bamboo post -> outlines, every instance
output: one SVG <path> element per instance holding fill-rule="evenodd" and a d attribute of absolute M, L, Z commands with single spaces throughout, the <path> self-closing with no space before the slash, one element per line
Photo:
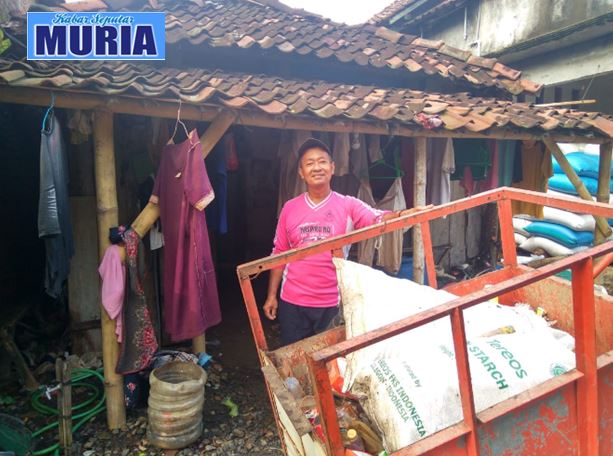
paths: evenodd
<path fill-rule="evenodd" d="M 55 367 L 56 378 L 60 386 L 58 396 L 59 426 L 59 445 L 64 456 L 71 456 L 73 443 L 72 434 L 72 416 L 71 411 L 72 407 L 71 394 L 71 371 L 69 365 L 61 358 L 57 358 Z"/>
<path fill-rule="evenodd" d="M 581 198 L 588 201 L 593 201 L 592 197 L 583 183 L 576 173 L 555 141 L 550 138 L 544 138 L 543 141 L 546 146 L 554 156 L 569 179 L 573 184 Z M 595 216 L 597 229 L 605 238 L 611 236 L 611 230 L 606 219 L 602 217 Z"/>
<path fill-rule="evenodd" d="M 599 175 L 598 180 L 597 201 L 609 204 L 610 194 L 611 166 L 612 154 L 612 149 L 613 143 L 600 144 Z M 599 230 L 595 230 L 595 244 L 600 244 L 605 240 L 605 236 Z"/>
<path fill-rule="evenodd" d="M 415 143 L 414 191 L 414 196 L 413 207 L 426 206 L 426 137 L 418 137 L 414 139 Z M 420 224 L 413 226 L 413 278 L 416 283 L 424 284 L 424 279 L 425 257 L 422 233 Z"/>
<path fill-rule="evenodd" d="M 202 158 L 204 160 L 223 136 L 236 118 L 236 114 L 229 111 L 222 111 L 212 122 L 200 138 L 202 149 Z M 150 202 L 143 209 L 131 225 L 131 227 L 141 238 L 145 236 L 160 216 L 159 206 Z M 192 338 L 192 351 L 195 353 L 204 352 L 206 348 L 205 345 L 205 334 Z"/>
<path fill-rule="evenodd" d="M 115 158 L 113 137 L 113 114 L 108 111 L 95 111 L 94 132 L 95 180 L 97 208 L 99 256 L 101 260 L 109 244 L 109 228 L 118 225 L 118 210 L 115 167 Z M 115 322 L 110 319 L 105 309 L 101 307 L 101 322 L 107 417 L 107 424 L 110 429 L 116 429 L 125 427 L 126 422 L 122 376 L 115 371 L 119 353 L 119 349 L 115 331 Z"/>

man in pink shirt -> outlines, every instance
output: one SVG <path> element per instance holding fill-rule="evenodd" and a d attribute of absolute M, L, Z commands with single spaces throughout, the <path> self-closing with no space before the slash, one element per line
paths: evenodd
<path fill-rule="evenodd" d="M 373 208 L 356 198 L 339 194 L 331 190 L 331 181 L 335 167 L 328 145 L 311 137 L 298 149 L 299 165 L 298 174 L 307 186 L 307 192 L 287 202 L 281 210 L 274 240 L 273 255 L 304 246 L 357 229 L 414 212 L 422 208 L 417 208 L 394 212 L 382 211 Z M 326 330 L 331 322 L 338 313 L 339 295 L 336 273 L 330 252 L 324 252 L 288 264 L 283 268 L 271 270 L 267 299 L 263 308 L 266 316 L 272 320 L 279 316 L 282 344 L 287 345 Z M 280 300 L 276 299 L 280 283 L 281 287 Z"/>

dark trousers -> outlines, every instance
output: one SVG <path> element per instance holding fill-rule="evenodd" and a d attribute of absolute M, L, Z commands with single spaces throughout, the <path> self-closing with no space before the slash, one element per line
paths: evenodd
<path fill-rule="evenodd" d="M 318 308 L 295 305 L 279 299 L 278 317 L 281 329 L 281 339 L 283 345 L 288 345 L 326 330 L 332 321 L 338 314 L 339 306 Z"/>

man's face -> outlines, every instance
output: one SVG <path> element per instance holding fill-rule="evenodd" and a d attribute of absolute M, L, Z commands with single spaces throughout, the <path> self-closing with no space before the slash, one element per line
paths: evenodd
<path fill-rule="evenodd" d="M 334 164 L 329 154 L 324 150 L 317 148 L 313 148 L 306 151 L 303 155 L 300 161 L 300 165 L 298 170 L 299 174 L 308 187 L 324 187 L 329 186 L 334 172 Z"/>

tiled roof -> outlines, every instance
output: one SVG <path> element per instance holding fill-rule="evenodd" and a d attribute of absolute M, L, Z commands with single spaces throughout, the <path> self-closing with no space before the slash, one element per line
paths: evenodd
<path fill-rule="evenodd" d="M 271 115 L 303 115 L 329 119 L 348 119 L 373 122 L 380 121 L 402 124 L 413 128 L 446 129 L 461 132 L 484 132 L 493 126 L 513 131 L 552 132 L 567 134 L 613 136 L 613 117 L 596 113 L 588 113 L 567 109 L 539 108 L 523 103 L 514 103 L 498 99 L 472 97 L 465 93 L 449 95 L 423 92 L 407 89 L 384 89 L 371 86 L 349 85 L 319 81 L 304 81 L 200 69 L 182 70 L 171 68 L 157 68 L 141 63 L 119 62 L 17 62 L 0 59 L 0 91 L 3 84 L 18 87 L 43 87 L 51 89 L 113 95 L 129 95 L 176 101 L 179 96 L 186 103 L 214 105 L 247 110 L 259 110 Z"/>
<path fill-rule="evenodd" d="M 493 88 L 502 92 L 514 94 L 539 92 L 541 85 L 521 78 L 521 72 L 508 67 L 494 59 L 481 58 L 469 52 L 449 46 L 440 41 L 434 41 L 400 33 L 370 24 L 347 26 L 284 7 L 274 0 L 141 0 L 87 0 L 80 3 L 65 3 L 53 9 L 76 11 L 106 10 L 121 10 L 166 11 L 166 40 L 171 44 L 186 41 L 197 46 L 203 46 L 267 50 L 297 56 L 315 56 L 319 58 L 377 68 L 387 68 L 427 77 L 431 76 L 464 83 L 479 89 Z"/>

